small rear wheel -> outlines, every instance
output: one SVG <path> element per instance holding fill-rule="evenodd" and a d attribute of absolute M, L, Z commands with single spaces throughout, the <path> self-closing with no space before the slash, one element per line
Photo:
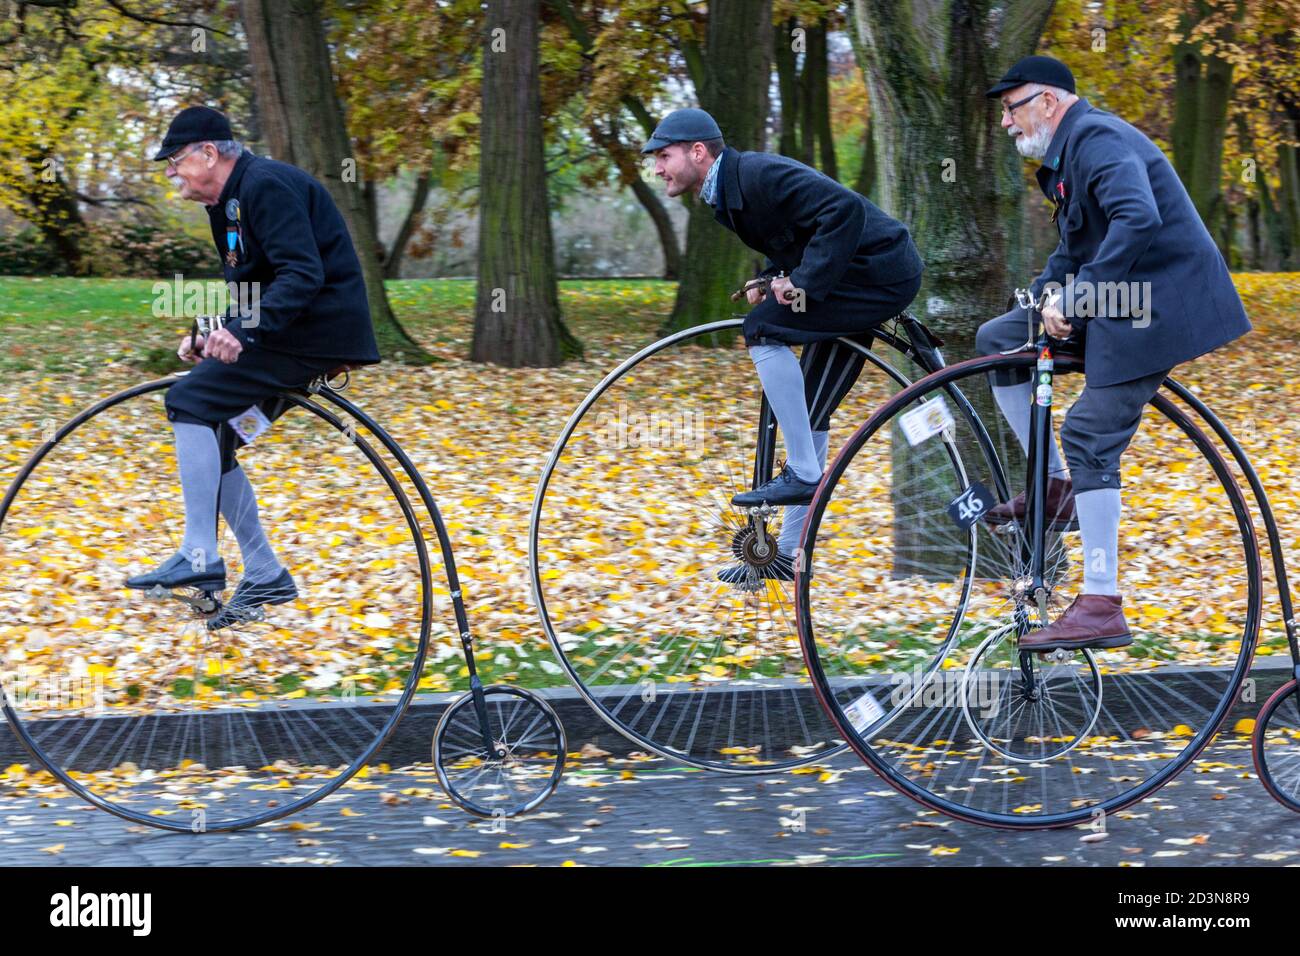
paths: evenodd
<path fill-rule="evenodd" d="M 487 818 L 513 817 L 535 809 L 556 790 L 563 772 L 567 743 L 563 727 L 553 708 L 538 695 L 521 688 L 495 685 L 460 696 L 444 713 L 435 732 L 433 760 L 440 783 L 450 799 L 471 814 Z"/>
<path fill-rule="evenodd" d="M 1285 684 L 1266 701 L 1258 716 L 1252 738 L 1252 750 L 1256 769 L 1260 779 L 1271 796 L 1292 811 L 1300 812 L 1300 695 L 1297 691 L 1297 682 L 1293 679 Z"/>
<path fill-rule="evenodd" d="M 1038 653 L 1019 650 L 1013 628 L 1004 628 L 988 637 L 972 657 L 963 680 L 962 703 L 969 729 L 985 747 L 1011 761 L 1028 763 L 1061 758 L 1087 737 L 1095 723 L 1102 706 L 1102 678 L 1091 650 Z"/>

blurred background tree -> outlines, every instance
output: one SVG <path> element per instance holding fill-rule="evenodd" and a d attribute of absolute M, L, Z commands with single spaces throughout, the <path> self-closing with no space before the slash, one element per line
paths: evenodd
<path fill-rule="evenodd" d="M 431 275 L 474 277 L 503 241 L 535 250 L 526 267 L 545 287 L 560 276 L 657 276 L 679 281 L 668 328 L 731 315 L 725 293 L 751 274 L 756 260 L 692 198 L 668 199 L 638 150 L 661 116 L 675 107 L 699 104 L 715 113 L 730 145 L 792 155 L 861 192 L 910 225 L 928 265 L 916 311 L 950 337 L 954 356 L 968 348 L 971 329 L 1039 268 L 1055 240 L 1027 162 L 1018 157 L 981 92 L 1016 57 L 1035 50 L 1060 57 L 1074 69 L 1082 96 L 1138 126 L 1166 150 L 1215 240 L 1234 269 L 1295 270 L 1300 252 L 1300 74 L 1295 55 L 1300 0 L 601 0 L 537 0 L 537 116 L 483 114 L 486 5 L 475 0 L 314 0 L 290 5 L 254 0 L 7 0 L 0 21 L 0 274 L 137 275 L 218 274 L 203 210 L 176 201 L 151 154 L 170 117 L 185 104 L 205 103 L 226 111 L 254 150 L 296 162 L 326 182 L 343 208 L 363 262 L 384 351 L 420 362 L 423 352 L 391 314 L 384 280 Z M 484 243 L 480 217 L 501 176 L 482 178 L 485 119 L 510 141 L 539 128 L 542 159 L 527 167 L 551 230 L 549 253 L 535 225 L 504 212 Z M 529 361 L 557 362 L 579 351 L 547 293 L 510 316 L 520 329 L 483 332 L 495 340 L 549 329 L 556 344 Z M 503 356 L 486 347 L 473 354 L 497 362 Z"/>

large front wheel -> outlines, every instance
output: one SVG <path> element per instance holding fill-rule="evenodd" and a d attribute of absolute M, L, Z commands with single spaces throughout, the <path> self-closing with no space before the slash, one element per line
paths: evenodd
<path fill-rule="evenodd" d="M 275 424 L 236 455 L 248 492 L 225 499 L 217 542 L 228 573 L 225 589 L 150 592 L 126 589 L 124 579 L 172 555 L 183 537 L 184 508 L 163 399 L 174 378 L 129 388 L 84 411 L 35 448 L 0 503 L 0 550 L 7 576 L 0 586 L 0 649 L 5 657 L 4 712 L 25 748 L 68 788 L 99 807 L 133 822 L 186 832 L 229 831 L 282 817 L 332 794 L 378 754 L 418 687 L 431 631 L 432 573 L 417 513 L 380 449 L 396 447 L 372 421 L 352 419 L 350 405 L 324 389 L 316 396 L 288 392 L 269 410 Z M 297 596 L 219 627 L 222 609 L 241 577 L 250 550 L 265 562 L 267 548 L 296 581 Z M 259 523 L 265 536 L 261 543 L 247 533 Z"/>
<path fill-rule="evenodd" d="M 604 719 L 642 749 L 714 771 L 769 773 L 830 756 L 844 747 L 810 689 L 799 650 L 793 611 L 793 582 L 768 572 L 780 569 L 778 545 L 788 514 L 779 510 L 760 528 L 729 501 L 734 493 L 751 488 L 774 442 L 760 413 L 763 393 L 735 320 L 685 330 L 653 344 L 623 363 L 592 391 L 566 424 L 540 479 L 530 526 L 530 570 L 539 617 L 561 664 L 579 691 Z M 844 349 L 859 349 L 866 367 L 835 419 L 852 423 L 908 380 L 863 344 L 841 340 Z M 726 568 L 737 572 L 731 580 L 719 579 Z"/>

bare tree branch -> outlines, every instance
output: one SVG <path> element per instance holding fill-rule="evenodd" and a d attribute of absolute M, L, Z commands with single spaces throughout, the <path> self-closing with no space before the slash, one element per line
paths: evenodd
<path fill-rule="evenodd" d="M 107 0 L 108 4 L 121 15 L 138 22 L 167 26 L 197 28 L 205 30 L 222 36 L 233 37 L 231 33 L 218 29 L 207 24 L 191 21 L 172 21 L 131 12 L 124 5 L 120 0 Z M 75 0 L 68 0 L 69 3 L 75 3 Z"/>

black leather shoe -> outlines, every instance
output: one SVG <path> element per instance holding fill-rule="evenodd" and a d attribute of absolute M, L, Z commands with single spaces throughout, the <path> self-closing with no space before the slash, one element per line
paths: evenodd
<path fill-rule="evenodd" d="M 756 507 L 765 504 L 776 506 L 805 505 L 810 503 L 820 482 L 820 476 L 816 481 L 808 482 L 797 477 L 787 464 L 778 475 L 756 489 L 737 494 L 730 500 L 733 505 L 741 507 Z"/>
<path fill-rule="evenodd" d="M 208 630 L 220 629 L 259 618 L 258 609 L 267 604 L 277 605 L 291 602 L 298 597 L 297 587 L 287 569 L 283 569 L 273 581 L 258 584 L 245 580 L 240 582 L 230 600 L 206 624 Z"/>
<path fill-rule="evenodd" d="M 195 571 L 191 561 L 179 551 L 153 571 L 130 577 L 125 582 L 126 587 L 145 590 L 160 587 L 168 590 L 180 587 L 193 587 L 208 591 L 220 591 L 226 588 L 226 575 L 223 561 L 219 558 L 206 564 L 202 570 Z"/>

